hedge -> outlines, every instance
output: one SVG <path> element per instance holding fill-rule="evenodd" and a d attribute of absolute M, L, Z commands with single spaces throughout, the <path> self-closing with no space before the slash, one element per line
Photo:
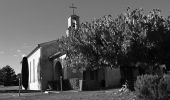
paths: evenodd
<path fill-rule="evenodd" d="M 169 75 L 165 75 L 161 77 L 157 75 L 141 75 L 143 76 L 139 76 L 138 75 L 137 80 L 135 84 L 135 91 L 138 98 L 146 100 L 168 100 L 168 93 L 170 90 L 170 77 Z"/>

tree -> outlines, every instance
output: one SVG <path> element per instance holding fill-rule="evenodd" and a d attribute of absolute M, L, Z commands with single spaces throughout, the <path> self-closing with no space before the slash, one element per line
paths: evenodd
<path fill-rule="evenodd" d="M 94 20 L 90 22 L 86 22 L 81 24 L 78 30 L 72 29 L 70 34 L 68 38 L 67 52 L 67 56 L 66 60 L 68 66 L 73 67 L 80 69 L 92 69 L 92 70 L 100 68 L 111 67 L 124 67 L 132 72 L 132 67 L 136 67 L 146 70 L 142 72 L 144 73 L 149 72 L 149 74 L 153 74 L 159 65 L 164 64 L 169 68 L 170 64 L 170 17 L 166 18 L 160 15 L 160 10 L 154 9 L 148 14 L 144 13 L 143 9 L 139 9 L 131 10 L 129 7 L 126 12 L 122 14 L 118 15 L 118 17 L 114 18 L 110 15 Z"/>
<path fill-rule="evenodd" d="M 16 75 L 14 69 L 13 69 L 8 65 L 7 65 L 1 69 L 2 75 L 2 79 L 4 83 L 4 85 L 14 85 L 14 81 L 16 81 Z"/>
<path fill-rule="evenodd" d="M 73 30 L 69 37 L 70 39 L 69 51 L 71 51 L 71 53 L 68 53 L 68 61 L 69 65 L 80 67 L 80 66 L 84 68 L 82 69 L 90 69 L 94 70 L 99 68 L 110 67 L 119 67 L 119 61 L 123 53 L 122 45 L 124 41 L 121 28 L 124 28 L 122 27 L 117 27 L 121 21 L 123 19 L 117 20 L 113 19 L 113 18 L 110 14 L 109 16 L 105 16 L 99 19 L 95 20 L 91 22 L 82 23 L 80 26 L 81 27 L 77 30 Z"/>
<path fill-rule="evenodd" d="M 3 85 L 3 75 L 1 69 L 0 70 L 0 85 Z"/>
<path fill-rule="evenodd" d="M 28 64 L 27 57 L 23 57 L 22 62 L 22 71 L 21 69 L 22 74 L 21 72 L 22 78 L 22 84 L 26 91 L 28 87 L 29 73 Z"/>
<path fill-rule="evenodd" d="M 68 66 L 73 67 L 80 69 L 83 67 L 83 69 L 94 69 L 108 67 L 132 66 L 136 66 L 140 64 L 145 64 L 148 66 L 153 66 L 160 64 L 166 64 L 167 67 L 170 66 L 170 39 L 170 17 L 165 18 L 160 15 L 160 10 L 154 9 L 148 14 L 144 13 L 143 9 L 137 9 L 131 10 L 129 7 L 126 12 L 122 14 L 118 15 L 118 17 L 114 18 L 110 15 L 94 20 L 90 22 L 86 22 L 81 24 L 78 30 L 72 29 L 70 33 L 69 37 L 65 37 L 59 40 L 64 49 L 59 49 L 67 53 L 66 61 Z"/>
<path fill-rule="evenodd" d="M 140 62 L 140 63 L 144 63 L 152 66 L 153 67 L 157 67 L 154 65 L 162 64 L 166 64 L 167 68 L 169 66 L 170 52 L 170 39 L 169 41 L 170 36 L 169 23 L 170 25 L 169 20 L 160 15 L 160 10 L 156 9 L 154 9 L 147 15 L 145 15 L 142 9 L 136 9 L 131 11 L 129 9 L 128 11 L 125 15 L 126 22 L 128 26 L 129 27 L 125 30 L 128 30 L 130 34 L 129 36 L 131 37 L 127 40 L 131 42 L 130 43 L 129 49 L 127 49 L 125 56 L 127 57 L 126 61 L 133 63 L 135 65 Z"/>
<path fill-rule="evenodd" d="M 22 77 L 21 73 L 18 73 L 17 76 L 18 81 L 19 79 L 20 78 Z"/>

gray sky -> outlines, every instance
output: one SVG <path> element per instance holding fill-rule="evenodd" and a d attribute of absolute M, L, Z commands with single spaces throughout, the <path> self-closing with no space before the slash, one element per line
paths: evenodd
<path fill-rule="evenodd" d="M 6 65 L 10 65 L 11 67 L 15 69 L 16 73 L 19 73 L 21 68 L 20 61 L 22 60 L 22 56 L 26 55 L 40 43 L 56 39 L 65 34 L 67 27 L 67 18 L 72 14 L 72 10 L 69 7 L 73 2 L 78 8 L 75 13 L 80 16 L 80 21 L 82 22 L 89 21 L 95 18 L 99 18 L 105 15 L 111 14 L 111 15 L 115 16 L 125 11 L 127 7 L 131 7 L 132 9 L 139 8 L 144 8 L 144 10 L 149 11 L 154 8 L 160 8 L 162 11 L 162 15 L 165 16 L 170 15 L 170 0 L 0 0 L 0 68 Z"/>

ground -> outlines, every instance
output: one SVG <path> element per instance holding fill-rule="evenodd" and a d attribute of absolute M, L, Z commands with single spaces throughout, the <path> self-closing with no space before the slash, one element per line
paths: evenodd
<path fill-rule="evenodd" d="M 86 91 L 80 92 L 74 91 L 54 92 L 46 93 L 39 91 L 30 91 L 26 92 L 22 91 L 21 95 L 19 98 L 18 90 L 12 90 L 14 91 L 9 90 L 12 88 L 13 89 L 17 88 L 16 89 L 19 87 L 7 87 L 5 88 L 1 88 L 0 91 L 0 100 L 137 100 L 134 98 L 136 98 L 133 92 L 120 92 L 118 91 L 119 89 L 100 90 L 96 91 Z M 5 92 L 4 89 L 7 89 Z"/>

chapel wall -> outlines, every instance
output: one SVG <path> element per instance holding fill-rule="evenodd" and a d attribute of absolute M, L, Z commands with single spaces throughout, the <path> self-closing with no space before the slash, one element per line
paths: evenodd
<path fill-rule="evenodd" d="M 32 90 L 40 90 L 41 89 L 40 74 L 39 75 L 40 71 L 40 58 L 41 48 L 40 48 L 36 50 L 33 54 L 28 57 L 29 72 L 29 82 L 28 80 L 29 84 L 29 89 Z"/>
<path fill-rule="evenodd" d="M 57 45 L 58 47 L 57 42 L 56 42 L 49 44 L 42 47 L 43 49 L 42 50 L 41 65 L 42 72 L 43 76 L 43 84 L 42 82 L 43 86 L 43 89 L 47 89 L 48 87 L 47 86 L 48 82 L 53 80 L 54 78 L 54 73 L 53 62 L 49 60 L 49 57 L 57 52 L 58 52 L 57 47 Z"/>
<path fill-rule="evenodd" d="M 109 67 L 105 69 L 105 83 L 106 87 L 115 87 L 120 86 L 121 75 L 120 72 L 120 68 L 109 68 Z"/>

